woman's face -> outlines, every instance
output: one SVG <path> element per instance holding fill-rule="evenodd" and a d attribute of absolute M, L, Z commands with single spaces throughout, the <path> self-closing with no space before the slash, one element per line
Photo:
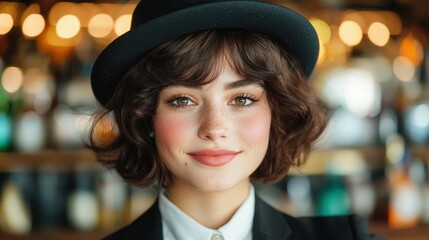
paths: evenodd
<path fill-rule="evenodd" d="M 208 84 L 198 87 L 191 87 L 176 85 L 165 88 L 160 93 L 158 106 L 153 120 L 156 144 L 159 155 L 172 177 L 171 185 L 179 185 L 189 187 L 200 192 L 222 191 L 231 189 L 241 183 L 249 182 L 249 176 L 257 169 L 264 157 L 268 147 L 271 118 L 271 111 L 266 98 L 266 93 L 261 85 L 242 78 L 233 73 L 228 64 L 224 64 L 223 70 L 215 80 Z"/>

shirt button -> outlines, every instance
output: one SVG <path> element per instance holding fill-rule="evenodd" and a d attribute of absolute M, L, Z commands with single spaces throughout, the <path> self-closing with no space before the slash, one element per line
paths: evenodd
<path fill-rule="evenodd" d="M 220 232 L 214 232 L 212 235 L 211 239 L 209 240 L 224 240 L 224 239 Z"/>

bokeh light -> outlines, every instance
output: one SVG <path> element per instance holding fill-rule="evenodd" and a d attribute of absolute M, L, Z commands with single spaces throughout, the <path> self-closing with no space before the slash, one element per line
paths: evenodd
<path fill-rule="evenodd" d="M 46 87 L 47 89 L 48 74 L 44 71 L 42 69 L 36 68 L 30 68 L 25 72 L 24 77 L 23 90 L 27 93 L 34 94 L 43 91 Z"/>
<path fill-rule="evenodd" d="M 18 91 L 21 87 L 23 83 L 23 73 L 21 69 L 16 67 L 7 67 L 4 71 L 2 75 L 2 85 L 5 91 L 9 92 L 10 93 L 14 93 Z"/>
<path fill-rule="evenodd" d="M 332 108 L 342 107 L 359 117 L 373 117 L 379 113 L 381 109 L 381 85 L 376 81 L 372 72 L 364 68 L 357 67 L 355 68 L 343 69 L 332 72 L 327 78 L 326 83 L 322 89 L 325 100 Z"/>
<path fill-rule="evenodd" d="M 51 26 L 55 26 L 60 19 L 61 18 L 66 15 L 70 14 L 75 16 L 79 13 L 76 12 L 80 10 L 75 6 L 79 5 L 74 3 L 68 2 L 56 2 L 52 7 L 49 12 L 48 19 L 48 21 Z"/>
<path fill-rule="evenodd" d="M 13 19 L 11 15 L 7 13 L 1 13 L 0 16 L 0 35 L 3 35 L 8 33 L 12 28 L 14 23 Z"/>
<path fill-rule="evenodd" d="M 61 38 L 68 39 L 72 38 L 78 34 L 80 30 L 81 25 L 80 21 L 76 16 L 72 15 L 63 15 L 58 21 L 56 25 L 56 31 L 57 35 Z"/>
<path fill-rule="evenodd" d="M 11 141 L 12 135 L 12 121 L 9 115 L 3 112 L 0 112 L 0 151 L 4 151 L 4 150 L 8 149 L 9 146 Z"/>
<path fill-rule="evenodd" d="M 375 80 L 372 74 L 368 71 L 364 69 L 351 69 L 346 72 L 346 76 L 344 76 L 346 81 L 346 86 L 344 95 L 345 99 L 345 105 L 349 111 L 358 115 L 362 117 L 372 117 L 378 114 L 380 110 L 381 98 L 381 91 L 380 87 Z"/>
<path fill-rule="evenodd" d="M 363 35 L 361 27 L 355 22 L 353 21 L 345 21 L 340 25 L 339 30 L 339 34 L 340 38 L 346 45 L 351 46 L 355 46 L 359 44 L 361 42 Z"/>
<path fill-rule="evenodd" d="M 390 36 L 390 33 L 388 28 L 383 23 L 377 22 L 373 22 L 375 23 L 372 23 L 368 30 L 368 37 L 372 43 L 373 43 L 376 45 L 381 47 L 386 45 L 389 40 Z"/>
<path fill-rule="evenodd" d="M 23 22 L 22 29 L 23 34 L 28 37 L 35 37 L 41 34 L 43 31 L 45 27 L 45 21 L 42 15 L 38 14 L 29 14 L 31 15 L 27 16 Z"/>
<path fill-rule="evenodd" d="M 88 27 L 88 31 L 90 35 L 96 38 L 102 38 L 106 37 L 111 33 L 113 29 L 114 21 L 110 15 L 101 13 L 94 16 L 89 20 Z"/>
<path fill-rule="evenodd" d="M 14 144 L 19 151 L 26 152 L 35 152 L 39 151 L 44 147 L 46 139 L 45 128 L 45 124 L 43 120 L 40 115 L 33 111 L 28 111 L 19 116 L 16 121 L 16 129 L 14 141 Z"/>
<path fill-rule="evenodd" d="M 406 57 L 411 61 L 414 66 L 418 66 L 422 62 L 424 54 L 423 52 L 423 48 L 421 44 L 412 34 L 409 34 L 401 41 L 400 46 L 400 55 Z"/>
<path fill-rule="evenodd" d="M 393 63 L 393 71 L 395 75 L 399 80 L 407 82 L 412 80 L 415 74 L 415 68 L 412 62 L 409 58 L 401 56 L 397 56 L 399 57 L 396 57 Z"/>
<path fill-rule="evenodd" d="M 316 31 L 321 42 L 321 43 L 326 44 L 330 41 L 331 37 L 331 30 L 328 24 L 324 21 L 320 19 L 316 19 L 314 18 L 315 19 L 310 19 L 311 24 L 312 24 Z"/>
<path fill-rule="evenodd" d="M 114 25 L 114 31 L 117 36 L 119 36 L 130 30 L 131 24 L 132 15 L 130 14 L 126 14 L 117 18 Z"/>
<path fill-rule="evenodd" d="M 421 103 L 407 109 L 404 120 L 405 124 L 405 131 L 409 139 L 415 144 L 419 144 L 421 145 L 426 143 L 429 139 L 429 103 Z"/>

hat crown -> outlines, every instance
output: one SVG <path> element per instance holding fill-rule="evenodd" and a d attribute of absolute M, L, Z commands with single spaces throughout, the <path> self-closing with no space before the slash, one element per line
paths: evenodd
<path fill-rule="evenodd" d="M 173 12 L 190 7 L 209 3 L 218 2 L 225 2 L 244 1 L 242 0 L 179 0 L 143 0 L 139 2 L 134 11 L 132 19 L 131 28 L 133 28 L 149 21 L 167 14 Z M 255 0 L 246 0 L 249 1 L 257 1 Z"/>
<path fill-rule="evenodd" d="M 138 3 L 134 12 L 130 31 L 123 34 L 107 46 L 99 56 L 94 64 L 91 75 L 91 82 L 94 94 L 101 104 L 107 105 L 119 84 L 129 69 L 136 64 L 153 49 L 168 41 L 193 32 L 214 29 L 244 29 L 261 33 L 276 41 L 287 53 L 295 59 L 306 76 L 310 75 L 315 65 L 317 59 L 319 46 L 318 38 L 314 29 L 305 17 L 287 8 L 261 0 L 143 0 Z"/>

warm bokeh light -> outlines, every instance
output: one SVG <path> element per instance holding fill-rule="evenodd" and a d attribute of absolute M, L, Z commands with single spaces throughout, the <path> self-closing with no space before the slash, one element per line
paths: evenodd
<path fill-rule="evenodd" d="M 400 55 L 406 57 L 412 62 L 414 66 L 418 66 L 422 63 L 424 53 L 423 52 L 423 48 L 421 44 L 412 34 L 409 34 L 401 41 L 400 46 Z"/>
<path fill-rule="evenodd" d="M 61 38 L 68 39 L 72 38 L 78 34 L 80 30 L 81 25 L 79 20 L 76 16 L 72 15 L 65 15 L 59 19 L 56 25 L 56 31 L 57 35 Z"/>
<path fill-rule="evenodd" d="M 5 91 L 6 91 L 10 93 L 14 93 L 18 91 L 21 87 L 23 83 L 23 73 L 21 69 L 16 67 L 7 67 L 4 71 L 2 75 L 2 85 Z"/>
<path fill-rule="evenodd" d="M 101 13 L 94 16 L 89 20 L 88 27 L 88 31 L 90 35 L 96 38 L 103 38 L 107 36 L 111 33 L 113 29 L 114 21 L 110 15 Z"/>
<path fill-rule="evenodd" d="M 328 24 L 324 21 L 320 19 L 310 19 L 311 24 L 312 24 L 316 31 L 320 40 L 323 44 L 327 44 L 330 41 L 331 37 L 331 30 Z"/>
<path fill-rule="evenodd" d="M 47 86 L 48 78 L 48 74 L 44 71 L 40 69 L 36 68 L 31 68 L 26 71 L 25 72 L 24 76 L 23 89 L 26 93 L 34 94 L 43 91 Z"/>
<path fill-rule="evenodd" d="M 1 13 L 0 16 L 0 35 L 3 35 L 8 33 L 12 28 L 14 23 L 13 19 L 11 15 L 6 13 Z"/>
<path fill-rule="evenodd" d="M 339 34 L 340 38 L 346 45 L 351 46 L 355 46 L 359 44 L 361 42 L 363 35 L 361 27 L 355 22 L 353 21 L 345 21 L 340 25 L 339 30 Z"/>
<path fill-rule="evenodd" d="M 356 116 L 365 118 L 366 117 L 371 117 L 375 116 L 380 112 L 381 104 L 381 89 L 380 85 L 376 80 L 373 73 L 369 70 L 363 67 L 356 67 L 352 68 L 340 69 L 333 71 L 327 75 L 327 80 L 322 91 L 326 102 L 334 109 L 340 106 Z"/>
<path fill-rule="evenodd" d="M 99 121 L 97 121 L 93 132 L 93 136 L 92 136 L 97 145 L 105 146 L 110 144 L 117 138 L 118 134 L 118 128 L 111 115 L 106 115 Z"/>
<path fill-rule="evenodd" d="M 83 10 L 85 14 L 80 14 L 82 15 L 78 16 L 81 22 L 81 27 L 83 28 L 88 27 L 89 22 L 91 18 L 92 18 L 96 15 L 102 13 L 102 12 L 100 9 L 99 3 L 87 2 L 82 2 L 78 4 L 80 9 L 84 9 Z"/>
<path fill-rule="evenodd" d="M 116 19 L 114 26 L 114 30 L 116 35 L 119 36 L 130 30 L 131 24 L 132 15 L 130 14 L 125 14 Z"/>
<path fill-rule="evenodd" d="M 365 69 L 349 69 L 344 75 L 344 80 L 346 80 L 346 86 L 344 90 L 344 99 L 346 108 L 351 112 L 361 117 L 371 117 L 375 116 L 380 112 L 381 104 L 381 89 L 378 83 L 376 82 L 372 73 Z"/>
<path fill-rule="evenodd" d="M 85 35 L 80 32 L 74 37 L 67 39 L 59 37 L 56 31 L 55 27 L 50 26 L 46 29 L 42 35 L 45 40 L 45 42 L 46 46 L 42 46 L 49 51 L 49 50 L 53 45 L 55 48 L 55 55 L 52 55 L 52 60 L 54 61 L 58 61 L 56 60 L 62 61 L 66 59 L 70 55 L 73 50 L 71 47 L 73 47 L 77 46 L 82 42 L 83 36 L 83 35 Z"/>
<path fill-rule="evenodd" d="M 327 52 L 325 47 L 326 46 L 321 43 L 319 45 L 319 54 L 317 62 L 318 65 L 324 63 L 327 58 Z"/>
<path fill-rule="evenodd" d="M 49 12 L 48 19 L 48 21 L 51 26 L 55 26 L 60 19 L 62 17 L 68 14 L 71 15 L 77 16 L 77 12 L 79 9 L 75 6 L 79 4 L 77 4 L 69 2 L 56 2 L 52 7 Z M 86 9 L 85 12 L 86 14 Z"/>
<path fill-rule="evenodd" d="M 412 62 L 409 58 L 403 56 L 399 56 L 397 57 L 396 57 L 393 63 L 393 71 L 395 75 L 399 80 L 407 82 L 412 80 L 415 74 L 415 68 Z"/>
<path fill-rule="evenodd" d="M 363 10 L 347 10 L 344 14 L 343 21 L 352 21 L 357 23 L 362 29 L 364 34 L 367 34 L 369 29 L 370 25 L 376 22 L 382 23 L 384 25 L 388 28 L 391 35 L 400 35 L 402 31 L 402 23 L 400 18 L 398 14 L 394 12 L 390 11 L 370 10 L 367 11 Z"/>
<path fill-rule="evenodd" d="M 365 11 L 349 10 L 348 10 L 344 12 L 344 15 L 342 20 L 343 24 L 345 22 L 351 22 L 355 23 L 360 26 L 361 29 L 365 29 L 366 24 L 367 24 L 368 16 L 365 16 Z"/>
<path fill-rule="evenodd" d="M 376 45 L 381 47 L 386 45 L 389 40 L 390 36 L 390 34 L 389 30 L 385 24 L 379 22 L 375 22 L 369 27 L 368 32 L 368 37 L 372 43 L 373 43 Z"/>
<path fill-rule="evenodd" d="M 38 14 L 31 14 L 23 21 L 22 30 L 23 34 L 28 37 L 35 37 L 41 34 L 43 31 L 45 27 L 45 21 L 42 15 Z"/>

